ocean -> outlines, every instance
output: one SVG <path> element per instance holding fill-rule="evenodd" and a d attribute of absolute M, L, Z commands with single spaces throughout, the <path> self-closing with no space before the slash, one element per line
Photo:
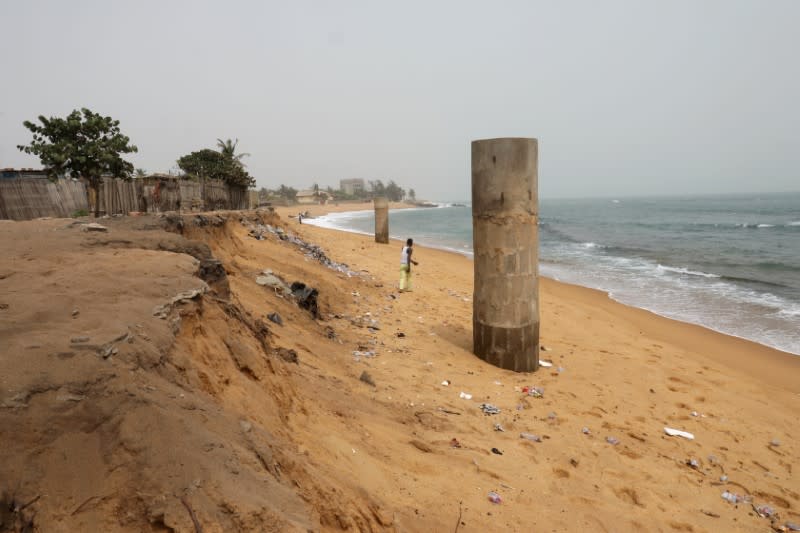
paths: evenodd
<path fill-rule="evenodd" d="M 800 193 L 604 199 L 540 199 L 540 274 L 561 281 L 606 291 L 612 299 L 668 317 L 750 340 L 788 352 L 800 355 Z M 472 256 L 471 208 L 469 202 L 452 202 L 433 207 L 390 211 L 390 236 L 401 239 L 413 237 L 416 244 L 445 249 Z M 372 235 L 374 222 L 372 211 L 336 213 L 308 221 L 317 225 Z"/>

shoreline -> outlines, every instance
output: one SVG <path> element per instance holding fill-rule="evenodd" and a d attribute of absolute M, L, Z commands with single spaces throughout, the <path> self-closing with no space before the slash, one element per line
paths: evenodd
<path fill-rule="evenodd" d="M 751 350 L 762 350 L 796 359 L 796 370 L 800 371 L 800 355 L 733 334 L 720 331 L 705 325 L 666 316 L 645 308 L 627 304 L 616 299 L 607 291 L 574 283 L 567 282 L 545 276 L 540 276 L 540 280 L 544 280 L 602 294 L 607 300 L 623 307 L 644 313 L 655 318 L 673 322 L 678 325 L 690 328 L 698 328 L 705 332 L 716 334 L 744 343 Z M 471 259 L 471 254 L 443 246 L 425 246 L 417 244 L 417 247 L 428 250 L 436 250 Z M 342 209 L 341 205 L 332 210 L 319 209 L 314 216 L 319 217 L 334 213 L 355 213 L 371 210 L 366 208 L 362 209 Z M 370 237 L 371 233 L 322 225 L 311 224 L 317 228 L 363 236 Z M 750 363 L 739 366 L 751 373 L 762 374 L 757 363 Z M 282 207 L 275 210 L 283 217 L 288 217 L 286 211 L 290 208 Z M 405 207 L 390 206 L 390 210 L 416 207 L 406 204 L 398 204 Z M 725 362 L 725 356 L 718 354 L 713 358 L 719 362 Z M 741 349 L 731 345 L 730 349 L 741 353 Z M 392 241 L 402 242 L 401 238 L 389 237 Z M 358 204 L 350 204 L 345 207 L 351 207 Z M 332 206 L 316 206 L 322 208 Z"/>

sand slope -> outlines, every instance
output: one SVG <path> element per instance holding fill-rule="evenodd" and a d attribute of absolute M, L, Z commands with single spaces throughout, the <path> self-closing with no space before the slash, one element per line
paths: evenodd
<path fill-rule="evenodd" d="M 471 261 L 452 254 L 419 248 L 415 292 L 398 295 L 395 290 L 399 244 L 377 245 L 368 238 L 269 218 L 243 220 L 234 214 L 224 217 L 108 219 L 109 234 L 84 233 L 67 219 L 0 224 L 0 342 L 0 443 L 5 451 L 0 474 L 8 498 L 31 505 L 3 521 L 29 519 L 42 531 L 196 531 L 195 519 L 203 531 L 380 530 L 413 531 L 748 531 L 769 529 L 770 520 L 756 516 L 749 505 L 732 506 L 719 496 L 726 488 L 770 506 L 786 521 L 800 522 L 800 485 L 796 476 L 799 358 L 617 305 L 600 293 L 542 280 L 542 341 L 554 366 L 529 376 L 489 367 L 471 354 Z M 331 259 L 349 264 L 354 276 L 331 270 L 271 232 L 262 241 L 246 236 L 253 222 L 270 222 L 321 245 Z M 316 320 L 290 298 L 254 282 L 265 268 L 289 282 L 299 280 L 318 288 L 322 320 Z M 153 309 L 192 288 L 206 293 L 177 303 L 162 319 Z M 223 280 L 202 268 L 214 255 L 228 273 Z M 663 435 L 665 425 L 695 433 L 694 441 Z M 484 415 L 478 406 L 486 401 L 502 409 L 499 415 Z M 543 399 L 520 392 L 528 384 L 544 388 Z M 542 443 L 519 439 L 521 431 L 540 435 Z M 282 315 L 282 327 L 265 318 L 272 311 Z M 501 505 L 487 500 L 490 489 L 502 495 Z M 358 379 L 366 370 L 375 386 Z"/>

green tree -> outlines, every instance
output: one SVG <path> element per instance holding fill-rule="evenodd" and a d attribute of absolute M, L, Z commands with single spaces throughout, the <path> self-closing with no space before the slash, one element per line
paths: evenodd
<path fill-rule="evenodd" d="M 138 151 L 136 146 L 130 144 L 130 139 L 121 133 L 118 120 L 97 114 L 86 108 L 72 111 L 66 118 L 38 116 L 39 124 L 27 121 L 22 124 L 33 133 L 33 141 L 28 145 L 17 145 L 18 149 L 25 153 L 39 156 L 41 162 L 52 178 L 68 174 L 75 178 L 81 177 L 87 180 L 90 188 L 95 194 L 95 217 L 99 217 L 99 187 L 102 175 L 107 174 L 126 179 L 130 178 L 133 168 L 131 163 L 122 159 L 121 155 Z"/>
<path fill-rule="evenodd" d="M 416 201 L 416 194 L 414 189 L 412 187 L 408 192 L 408 196 L 412 201 Z"/>
<path fill-rule="evenodd" d="M 297 190 L 291 187 L 287 187 L 286 185 L 281 184 L 279 189 L 277 191 L 278 196 L 284 198 L 288 200 L 295 200 L 297 192 Z"/>
<path fill-rule="evenodd" d="M 248 188 L 255 185 L 255 179 L 235 160 L 219 152 L 209 149 L 203 149 L 181 157 L 177 162 L 178 166 L 184 173 L 202 180 L 207 179 L 216 179 L 223 180 L 229 185 Z"/>
<path fill-rule="evenodd" d="M 398 202 L 402 200 L 405 195 L 405 191 L 400 187 L 392 180 L 390 180 L 384 191 L 385 196 L 391 201 Z"/>
<path fill-rule="evenodd" d="M 237 163 L 241 166 L 245 166 L 242 160 L 244 157 L 248 157 L 252 154 L 246 153 L 236 153 L 236 149 L 239 141 L 238 137 L 235 141 L 228 139 L 224 141 L 221 139 L 217 139 L 217 145 L 220 149 L 220 153 Z"/>
<path fill-rule="evenodd" d="M 141 168 L 137 168 L 135 171 L 135 177 L 139 178 L 143 178 L 147 175 L 147 171 L 145 169 Z"/>
<path fill-rule="evenodd" d="M 373 194 L 373 196 L 385 196 L 385 186 L 381 180 L 370 180 L 368 183 Z"/>

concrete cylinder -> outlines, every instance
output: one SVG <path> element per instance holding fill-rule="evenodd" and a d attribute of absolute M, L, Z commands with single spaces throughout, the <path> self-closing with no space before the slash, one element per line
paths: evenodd
<path fill-rule="evenodd" d="M 535 138 L 499 138 L 472 141 L 472 199 L 474 266 L 473 328 L 474 354 L 498 367 L 519 372 L 530 372 L 538 369 L 539 351 L 538 242 L 538 144 Z"/>
<path fill-rule="evenodd" d="M 374 200 L 375 235 L 375 242 L 387 244 L 389 241 L 389 218 L 388 214 L 389 208 L 389 204 L 387 198 L 383 197 L 376 197 Z"/>

